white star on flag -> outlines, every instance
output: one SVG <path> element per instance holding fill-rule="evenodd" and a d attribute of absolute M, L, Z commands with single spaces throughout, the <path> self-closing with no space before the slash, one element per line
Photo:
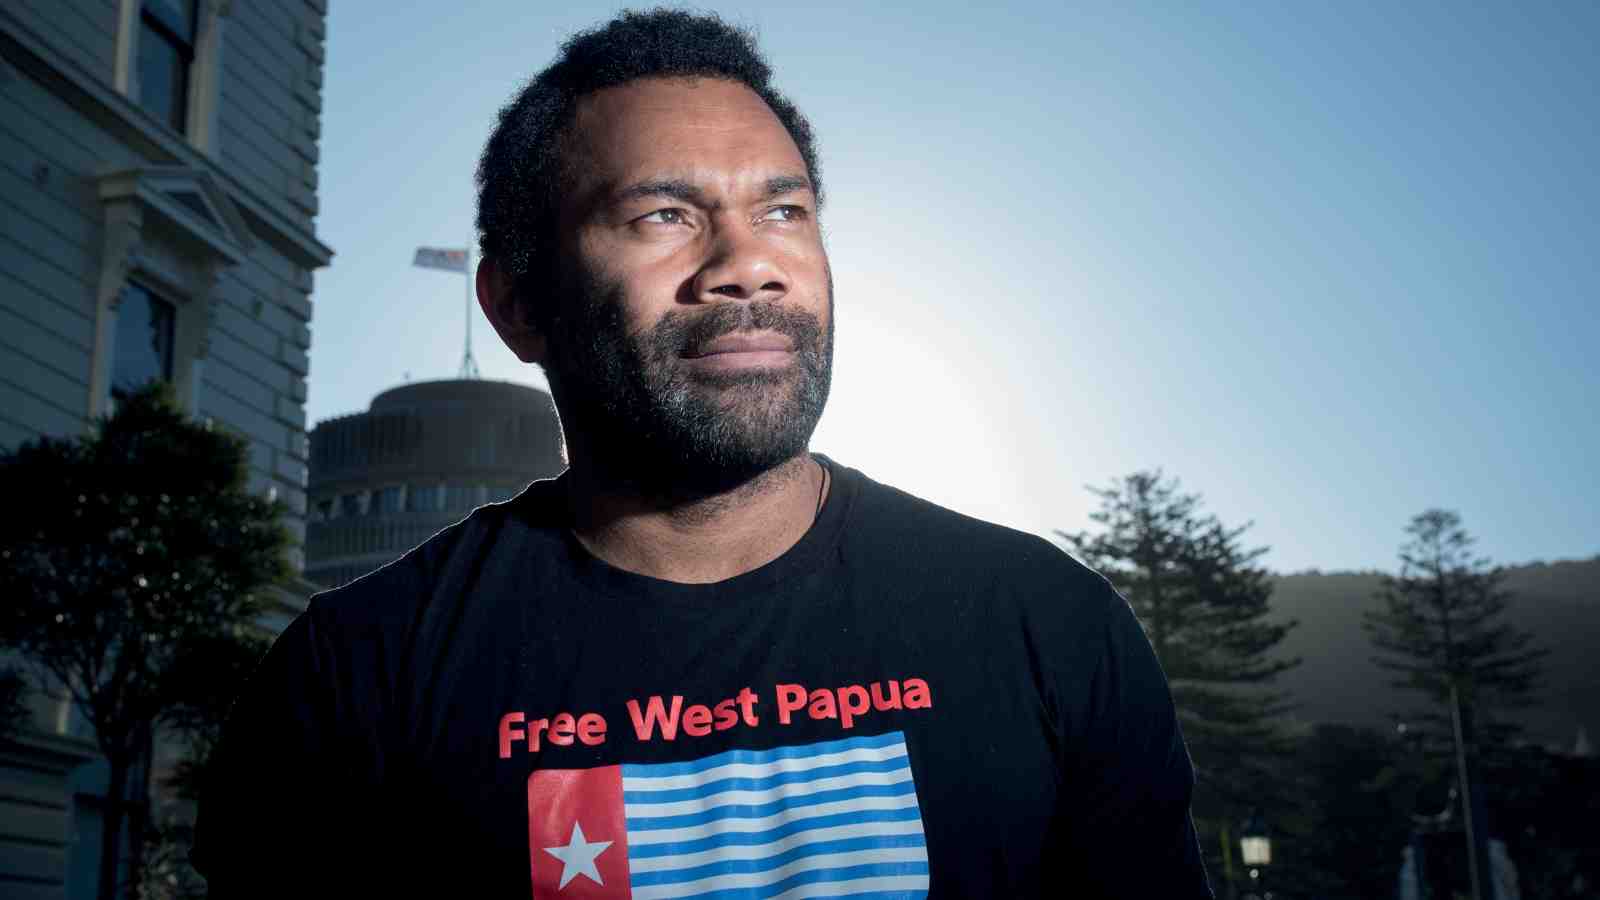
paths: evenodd
<path fill-rule="evenodd" d="M 572 834 L 566 846 L 543 848 L 548 853 L 562 861 L 563 869 L 558 889 L 565 888 L 570 881 L 580 874 L 590 878 L 598 884 L 604 885 L 594 860 L 604 851 L 612 845 L 612 841 L 587 842 L 580 823 L 575 822 Z"/>

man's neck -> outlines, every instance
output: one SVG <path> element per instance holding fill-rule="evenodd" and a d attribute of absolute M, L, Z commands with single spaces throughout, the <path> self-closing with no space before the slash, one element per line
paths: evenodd
<path fill-rule="evenodd" d="M 806 452 L 725 493 L 683 501 L 667 501 L 603 483 L 588 467 L 574 465 L 569 473 L 567 495 L 575 536 L 590 553 L 617 568 L 665 580 L 683 583 L 712 583 L 751 571 L 781 556 L 798 541 L 812 525 L 829 484 L 826 470 Z"/>

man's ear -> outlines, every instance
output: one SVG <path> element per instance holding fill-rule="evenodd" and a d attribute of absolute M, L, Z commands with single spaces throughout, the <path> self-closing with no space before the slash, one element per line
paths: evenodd
<path fill-rule="evenodd" d="M 501 268 L 494 257 L 486 257 L 481 260 L 476 273 L 476 291 L 482 310 L 503 341 L 522 362 L 544 365 L 547 354 L 547 339 L 535 326 L 533 311 L 517 299 L 512 277 Z"/>

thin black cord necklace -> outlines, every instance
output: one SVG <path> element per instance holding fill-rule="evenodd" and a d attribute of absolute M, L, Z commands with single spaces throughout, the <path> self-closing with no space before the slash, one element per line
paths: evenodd
<path fill-rule="evenodd" d="M 819 482 L 819 490 L 816 509 L 814 513 L 813 523 L 820 517 L 820 512 L 822 508 L 827 484 L 829 479 L 829 468 L 814 456 L 812 460 L 818 464 L 822 477 Z"/>

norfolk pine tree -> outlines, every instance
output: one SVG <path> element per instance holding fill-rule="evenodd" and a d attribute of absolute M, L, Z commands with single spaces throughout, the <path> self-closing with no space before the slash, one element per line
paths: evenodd
<path fill-rule="evenodd" d="M 1449 758 L 1453 751 L 1450 689 L 1456 687 L 1473 723 L 1470 738 L 1491 756 L 1511 744 L 1521 729 L 1498 713 L 1531 703 L 1545 650 L 1532 646 L 1533 636 L 1512 626 L 1504 617 L 1512 596 L 1503 588 L 1504 570 L 1470 554 L 1473 541 L 1454 512 L 1432 509 L 1415 516 L 1405 531 L 1413 537 L 1401 549 L 1402 572 L 1397 576 L 1385 576 L 1378 596 L 1382 607 L 1365 615 L 1363 626 L 1378 653 L 1372 658 L 1377 665 L 1396 674 L 1393 685 L 1419 694 L 1428 704 L 1405 715 L 1409 727 L 1419 729 L 1425 752 L 1436 758 Z"/>
<path fill-rule="evenodd" d="M 1381 609 L 1365 613 L 1363 626 L 1378 652 L 1372 661 L 1396 675 L 1393 685 L 1421 694 L 1430 704 L 1406 714 L 1425 754 L 1435 760 L 1455 757 L 1457 777 L 1463 788 L 1463 817 L 1467 832 L 1469 869 L 1477 897 L 1489 896 L 1488 833 L 1480 774 L 1508 752 L 1521 728 L 1499 713 L 1531 703 L 1545 650 L 1532 646 L 1533 636 L 1504 620 L 1512 596 L 1503 588 L 1504 570 L 1471 553 L 1474 541 L 1462 527 L 1458 513 L 1432 508 L 1414 517 L 1405 531 L 1412 537 L 1401 549 L 1402 570 L 1398 576 L 1385 577 L 1380 591 Z"/>
<path fill-rule="evenodd" d="M 1234 851 L 1232 828 L 1258 806 L 1281 825 L 1292 808 L 1281 786 L 1285 761 L 1293 747 L 1276 720 L 1289 707 L 1284 694 L 1272 688 L 1273 678 L 1300 661 L 1274 658 L 1271 653 L 1295 623 L 1267 622 L 1272 589 L 1267 571 L 1252 564 L 1268 548 L 1240 549 L 1239 537 L 1250 525 L 1228 530 L 1213 516 L 1199 514 L 1200 496 L 1179 493 L 1177 480 L 1165 480 L 1159 470 L 1132 473 L 1106 489 L 1088 488 L 1101 499 L 1101 508 L 1089 517 L 1102 527 L 1098 534 L 1057 532 L 1085 563 L 1108 577 L 1129 602 L 1145 630 L 1169 680 L 1180 723 L 1197 772 L 1193 810 L 1212 872 Z"/>
<path fill-rule="evenodd" d="M 247 643 L 266 588 L 289 572 L 284 554 L 290 537 L 278 520 L 281 505 L 249 492 L 245 440 L 188 419 L 173 401 L 170 385 L 156 382 L 120 398 L 115 414 L 100 420 L 90 435 L 72 439 L 42 437 L 0 454 L 0 491 L 15 505 L 0 527 L 0 636 L 44 680 L 60 685 L 86 718 L 110 770 L 98 897 L 109 900 L 117 891 L 120 838 L 132 768 L 149 757 L 158 724 L 189 730 L 238 687 L 232 662 L 218 673 L 198 661 L 228 656 L 216 643 L 236 638 Z M 148 795 L 133 803 L 132 844 L 138 860 Z"/>

